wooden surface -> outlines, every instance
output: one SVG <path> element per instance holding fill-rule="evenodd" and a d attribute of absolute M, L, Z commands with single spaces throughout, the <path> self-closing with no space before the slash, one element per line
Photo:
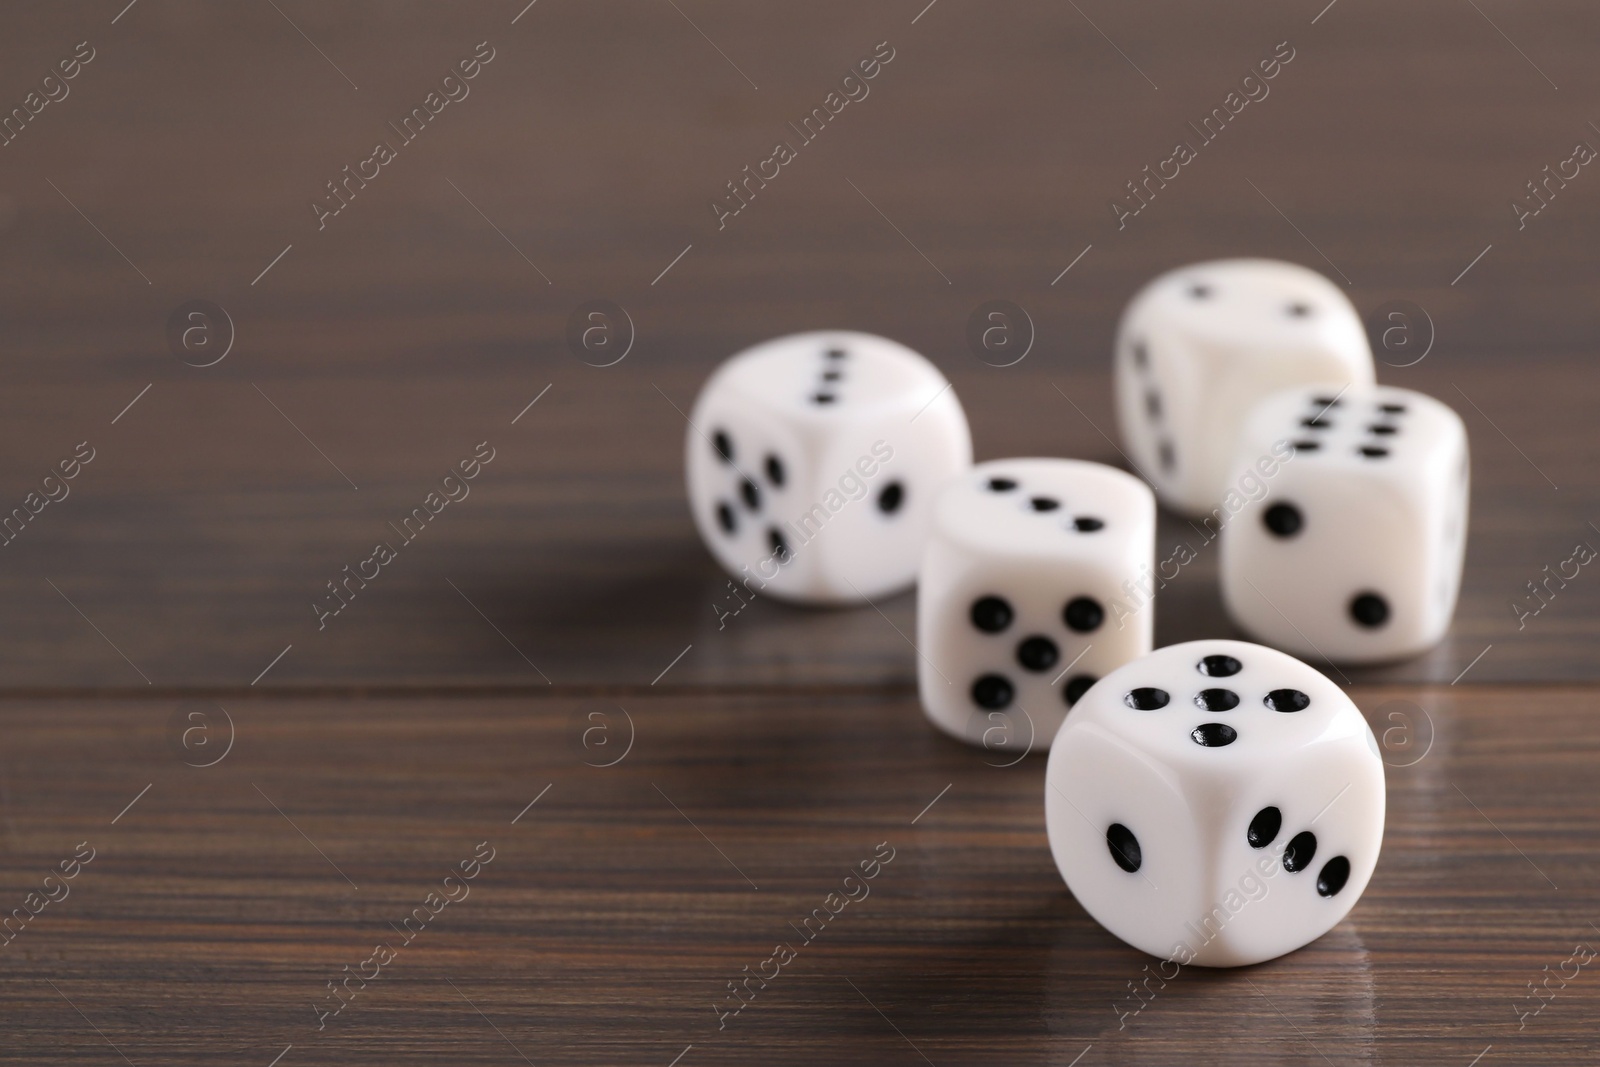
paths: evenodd
<path fill-rule="evenodd" d="M 1510 202 L 1582 140 L 1600 146 L 1593 5 L 1427 2 L 1009 5 L 664 3 L 244 4 L 118 0 L 5 12 L 0 103 L 9 110 L 83 40 L 95 55 L 0 153 L 0 513 L 18 505 L 83 441 L 95 457 L 0 553 L 0 911 L 19 906 L 84 841 L 96 856 L 0 953 L 0 1063 L 138 1063 L 718 1063 L 1579 1063 L 1600 1059 L 1596 976 L 1583 969 L 1534 1017 L 1527 991 L 1600 937 L 1595 761 L 1600 743 L 1600 581 L 1588 568 L 1518 624 L 1530 583 L 1600 536 L 1594 296 L 1600 181 L 1586 166 L 1520 229 Z M 878 331 L 922 350 L 950 376 L 971 418 L 978 457 L 1059 453 L 1116 463 L 1107 366 L 1117 313 L 1149 276 L 1183 262 L 1245 253 L 1292 259 L 1330 274 L 1374 324 L 1394 300 L 1420 306 L 1407 347 L 1379 348 L 1381 381 L 1432 392 L 1462 412 L 1472 438 L 1474 493 L 1464 595 L 1450 638 L 1418 660 L 1338 674 L 1384 739 L 1391 811 L 1383 859 L 1351 919 L 1305 951 L 1240 973 L 1183 972 L 1135 1016 L 1128 986 L 1150 961 L 1101 932 L 1063 889 L 1042 835 L 1040 759 L 1010 767 L 934 735 L 915 706 L 910 594 L 858 611 L 806 612 L 760 601 L 718 627 L 724 580 L 696 541 L 681 493 L 682 414 L 717 361 L 762 337 L 828 325 Z M 720 231 L 709 203 L 884 40 L 895 50 L 869 89 Z M 495 459 L 382 576 L 320 630 L 311 604 L 483 440 Z M 871 889 L 720 1031 L 714 1004 L 881 841 L 896 854 Z M 1295 58 L 1122 230 L 1107 204 L 1286 39 Z M 309 205 L 484 40 L 495 57 L 323 230 Z M 327 991 L 485 840 L 496 858 L 347 1008 L 317 1029 Z M 1229 633 L 1206 550 L 1157 603 L 1158 643 Z M 986 366 L 963 338 L 969 313 L 990 298 L 1026 308 L 1038 336 L 1020 364 Z M 600 369 L 568 351 L 568 316 L 596 297 L 622 305 L 636 333 L 625 360 Z M 214 366 L 169 347 L 168 316 L 191 299 L 224 307 L 236 340 Z M 1188 534 L 1164 515 L 1163 547 Z"/>
<path fill-rule="evenodd" d="M 1593 803 L 1599 701 L 1588 687 L 1358 688 L 1353 695 L 1386 736 L 1391 802 L 1384 856 L 1351 918 L 1309 948 L 1252 969 L 1181 972 L 1136 1015 L 1128 988 L 1153 962 L 1100 929 L 1062 887 L 1043 834 L 1043 760 L 1005 763 L 933 733 L 909 695 L 867 691 L 663 696 L 638 689 L 613 695 L 346 700 L 251 697 L 222 703 L 235 727 L 234 751 L 209 769 L 182 765 L 167 701 L 12 701 L 5 706 L 7 890 L 17 902 L 82 840 L 97 850 L 63 901 L 49 905 L 4 949 L 7 1062 L 119 1063 L 106 1038 L 135 1064 L 266 1063 L 291 1044 L 285 1064 L 520 1063 L 613 1063 L 701 1063 L 918 1063 L 1066 1063 L 1092 1044 L 1082 1063 L 1340 1063 L 1465 1064 L 1491 1043 L 1493 1063 L 1589 1062 L 1600 1013 L 1585 970 L 1519 1032 L 1515 1007 L 1580 944 L 1596 945 L 1599 816 Z M 394 928 L 484 841 L 495 859 L 406 946 Z M 884 842 L 895 858 L 809 945 L 793 929 Z M 721 1029 L 728 982 L 756 970 L 780 941 L 796 944 L 796 959 Z M 316 1006 L 334 1007 L 325 984 L 357 969 L 380 943 L 397 957 L 321 1031 Z M 214 704 L 209 709 L 213 744 L 228 736 Z M 209 762 L 198 733 L 184 759 Z"/>

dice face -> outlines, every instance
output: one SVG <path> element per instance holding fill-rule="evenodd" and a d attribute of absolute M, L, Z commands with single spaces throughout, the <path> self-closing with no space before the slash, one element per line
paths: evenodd
<path fill-rule="evenodd" d="M 919 693 L 925 712 L 936 726 L 957 738 L 1001 753 L 1047 750 L 1069 708 L 1101 676 L 1151 649 L 1154 610 L 1150 598 L 1155 522 L 1155 499 L 1143 482 L 1111 467 L 1081 461 L 1033 458 L 982 463 L 948 485 L 939 495 L 918 584 L 917 630 Z"/>
<path fill-rule="evenodd" d="M 1164 274 L 1147 285 L 1128 306 L 1120 323 L 1114 362 L 1114 384 L 1120 432 L 1132 459 L 1166 505 L 1189 514 L 1205 513 L 1221 501 L 1234 455 L 1236 430 L 1258 399 L 1294 384 L 1369 385 L 1375 380 L 1371 353 L 1359 315 L 1340 289 L 1319 273 L 1297 265 L 1270 260 L 1242 259 L 1199 263 Z"/>
<path fill-rule="evenodd" d="M 1470 477 L 1467 438 L 1462 420 L 1447 405 L 1411 390 L 1380 387 L 1365 389 L 1291 389 L 1264 400 L 1246 422 L 1235 462 L 1237 482 L 1267 454 L 1287 441 L 1291 457 L 1265 484 L 1265 494 L 1248 501 L 1221 527 L 1220 564 L 1224 602 L 1235 621 L 1255 638 L 1303 656 L 1349 663 L 1379 662 L 1414 655 L 1435 644 L 1447 632 L 1459 590 L 1465 546 Z"/>
<path fill-rule="evenodd" d="M 912 582 L 938 487 L 971 465 L 971 443 L 965 416 L 946 379 L 924 358 L 897 342 L 866 334 L 840 331 L 790 335 L 755 346 L 724 361 L 702 389 L 691 414 L 686 441 L 686 473 L 691 510 L 702 538 L 718 562 L 752 592 L 809 603 L 849 603 L 900 589 Z"/>
<path fill-rule="evenodd" d="M 1360 712 L 1336 685 L 1307 665 L 1273 649 L 1237 641 L 1207 640 L 1168 646 L 1108 674 L 1077 703 L 1058 734 L 1046 769 L 1046 827 L 1056 864 L 1080 905 L 1110 932 L 1138 949 L 1183 964 L 1238 967 L 1270 959 L 1315 940 L 1343 918 L 1366 887 L 1381 847 L 1385 810 L 1384 772 L 1376 741 Z"/>

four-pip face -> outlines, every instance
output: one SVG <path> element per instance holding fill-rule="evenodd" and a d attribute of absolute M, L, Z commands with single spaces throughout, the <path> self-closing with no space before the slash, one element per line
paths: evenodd
<path fill-rule="evenodd" d="M 1382 841 L 1384 772 L 1371 731 L 1347 696 L 1313 669 L 1275 650 L 1233 641 L 1197 641 L 1152 652 L 1155 497 L 1140 479 L 1096 463 L 1018 458 L 971 467 L 966 419 L 942 375 L 909 349 L 870 335 L 833 332 L 782 337 L 732 357 L 705 385 L 691 417 L 685 457 L 693 516 L 709 548 L 731 573 L 783 597 L 814 602 L 860 601 L 906 585 L 920 559 L 917 635 L 919 695 L 931 722 L 967 743 L 1022 753 L 1050 748 L 1045 808 L 1052 851 L 1069 887 L 1092 916 L 1133 946 L 1186 963 L 1226 966 L 1265 961 L 1318 937 L 1346 914 L 1369 880 Z M 1200 476 L 1180 486 L 1189 435 L 1194 470 L 1214 468 L 1218 443 L 1264 384 L 1316 378 L 1259 402 L 1236 440 L 1229 478 L 1264 454 L 1290 454 L 1263 493 L 1223 525 L 1223 593 L 1240 625 L 1297 648 L 1242 590 L 1248 588 L 1320 656 L 1398 656 L 1441 633 L 1453 606 L 1465 536 L 1467 465 L 1464 429 L 1445 405 L 1408 391 L 1324 383 L 1326 378 L 1370 379 L 1370 357 L 1350 343 L 1348 307 L 1282 265 L 1253 261 L 1187 268 L 1153 284 L 1125 319 L 1118 369 L 1124 420 L 1143 419 L 1145 457 L 1167 472 L 1174 499 L 1199 500 Z M 1327 318 L 1318 326 L 1239 322 L 1275 306 L 1291 319 Z M 1367 644 L 1344 642 L 1345 631 L 1379 635 Z"/>
<path fill-rule="evenodd" d="M 1046 827 L 1059 869 L 1079 903 L 1112 933 L 1146 952 L 1180 962 L 1229 967 L 1267 960 L 1315 939 L 1342 919 L 1365 888 L 1381 846 L 1385 801 L 1383 768 L 1374 737 L 1360 712 L 1339 687 L 1305 664 L 1272 649 L 1237 641 L 1209 640 L 1167 646 L 1106 676 L 1078 702 L 1057 736 L 1046 772 Z"/>
<path fill-rule="evenodd" d="M 862 333 L 832 331 L 785 336 L 747 349 L 723 363 L 702 389 L 691 414 L 685 449 L 689 501 L 700 536 L 723 567 L 754 592 L 814 603 L 857 602 L 905 587 L 914 575 L 937 487 L 971 464 L 971 444 L 965 416 L 947 380 L 924 358 L 897 342 Z"/>

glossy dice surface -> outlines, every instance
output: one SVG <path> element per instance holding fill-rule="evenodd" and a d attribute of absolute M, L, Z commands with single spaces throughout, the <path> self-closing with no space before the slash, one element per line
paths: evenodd
<path fill-rule="evenodd" d="M 721 365 L 703 387 L 691 414 L 685 449 L 689 502 L 700 535 L 719 563 L 751 591 L 810 603 L 850 603 L 903 589 L 913 581 L 938 487 L 971 464 L 971 441 L 964 413 L 945 377 L 921 355 L 891 340 L 862 333 L 831 331 L 784 336 L 739 352 Z"/>
<path fill-rule="evenodd" d="M 1198 263 L 1160 275 L 1134 297 L 1121 319 L 1113 362 L 1117 412 L 1121 435 L 1131 459 L 1167 506 L 1188 514 L 1205 513 L 1221 501 L 1234 456 L 1238 427 L 1258 400 L 1280 389 L 1300 384 L 1369 385 L 1374 381 L 1373 362 L 1361 319 L 1341 289 L 1319 273 L 1291 263 L 1260 259 L 1236 259 Z"/>
<path fill-rule="evenodd" d="M 1220 564 L 1225 606 L 1238 624 L 1256 638 L 1299 655 L 1350 663 L 1383 661 L 1414 655 L 1437 643 L 1447 631 L 1459 591 L 1466 538 L 1470 476 L 1467 438 L 1462 420 L 1448 406 L 1419 392 L 1389 387 L 1343 390 L 1293 389 L 1264 400 L 1247 420 L 1235 462 L 1238 480 L 1265 454 L 1287 442 L 1290 457 L 1255 499 L 1248 499 L 1222 526 Z"/>
<path fill-rule="evenodd" d="M 1142 951 L 1183 964 L 1236 966 L 1265 961 L 1306 944 L 1328 931 L 1348 913 L 1370 879 L 1381 846 L 1385 811 L 1384 771 L 1375 740 L 1361 713 L 1339 687 L 1309 666 L 1273 649 L 1237 641 L 1209 640 L 1166 646 L 1107 675 L 1077 703 L 1058 734 L 1046 770 L 1046 826 L 1057 867 L 1081 906 L 1110 932 Z"/>
<path fill-rule="evenodd" d="M 1062 459 L 1022 458 L 983 463 L 947 485 L 937 501 L 918 586 L 919 695 L 931 722 L 959 739 L 997 751 L 1047 750 L 1069 706 L 1101 675 L 1151 649 L 1154 605 L 1137 583 L 1151 589 L 1156 504 L 1148 487 L 1132 476 L 1100 464 Z"/>

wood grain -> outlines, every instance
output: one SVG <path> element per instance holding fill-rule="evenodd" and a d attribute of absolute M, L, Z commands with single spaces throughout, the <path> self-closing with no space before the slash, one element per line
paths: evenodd
<path fill-rule="evenodd" d="M 38 1063 L 50 1052 L 86 1064 L 117 1059 L 66 998 L 134 1063 L 266 1062 L 293 1043 L 292 1063 L 518 1063 L 506 1039 L 534 1063 L 666 1063 L 692 1043 L 686 1063 L 920 1062 L 949 1063 L 1066 1063 L 1091 1043 L 1096 1063 L 1206 1062 L 1464 1064 L 1491 1043 L 1498 1062 L 1573 1062 L 1591 1050 L 1597 1010 L 1584 971 L 1519 1032 L 1514 1005 L 1579 943 L 1600 942 L 1594 783 L 1596 697 L 1587 687 L 1356 688 L 1390 763 L 1386 847 L 1368 891 L 1347 921 L 1303 952 L 1242 972 L 1183 971 L 1135 1015 L 1127 986 L 1150 961 L 1102 931 L 1070 898 L 1050 859 L 1042 822 L 1042 759 L 1013 766 L 929 731 L 913 701 L 878 694 L 661 696 L 232 701 L 233 750 L 208 769 L 226 736 L 223 718 L 207 705 L 210 749 L 181 745 L 169 702 L 8 701 L 1 705 L 7 863 L 0 887 L 9 908 L 86 839 L 97 856 L 0 954 L 9 1011 L 0 1063 Z M 884 841 L 894 853 L 870 887 L 807 945 L 792 928 Z M 402 945 L 396 925 L 484 840 L 495 853 L 460 899 Z M 314 1004 L 331 1005 L 326 987 L 382 944 L 395 944 L 397 958 L 319 1032 Z M 726 985 L 788 941 L 798 957 L 719 1031 Z"/>
<path fill-rule="evenodd" d="M 1591 1062 L 1600 1051 L 1587 969 L 1518 1030 L 1529 988 L 1600 936 L 1595 779 L 1600 581 L 1585 570 L 1521 623 L 1512 605 L 1581 541 L 1600 546 L 1594 257 L 1600 220 L 1587 166 L 1520 225 L 1511 202 L 1594 131 L 1596 9 L 1573 0 L 1522 10 L 1496 3 L 926 4 L 537 3 L 210 5 L 188 0 L 7 10 L 0 40 L 0 117 L 84 40 L 95 56 L 0 152 L 0 515 L 85 441 L 95 458 L 0 554 L 0 917 L 87 840 L 96 857 L 0 951 L 0 1063 L 564 1063 L 1535 1064 Z M 767 336 L 830 325 L 876 331 L 922 350 L 950 377 L 971 419 L 979 458 L 1068 454 L 1123 465 L 1112 437 L 1108 359 L 1118 313 L 1146 279 L 1177 264 L 1235 254 L 1290 258 L 1342 281 L 1379 341 L 1380 380 L 1437 395 L 1462 413 L 1472 440 L 1474 491 L 1464 594 L 1451 635 L 1426 657 L 1338 672 L 1385 741 L 1391 815 L 1378 874 L 1349 920 L 1308 949 L 1243 972 L 1184 971 L 1134 1016 L 1129 988 L 1150 961 L 1099 930 L 1066 892 L 1045 848 L 1037 758 L 1004 770 L 927 729 L 913 697 L 912 594 L 859 610 L 811 612 L 760 601 L 718 627 L 724 579 L 695 539 L 682 495 L 683 411 L 720 359 Z M 496 458 L 382 576 L 321 630 L 310 604 L 481 441 Z M 711 202 L 882 41 L 895 53 L 860 99 L 720 229 Z M 896 850 L 872 889 L 722 1030 L 713 1005 L 882 841 Z M 1283 40 L 1295 59 L 1122 229 L 1108 205 Z M 310 204 L 480 41 L 495 59 L 323 227 Z M 496 858 L 325 1030 L 313 1007 L 485 840 Z M 1157 642 L 1230 634 L 1206 548 L 1157 603 Z M 1019 365 L 987 367 L 966 346 L 968 314 L 996 297 L 1026 308 L 1037 340 Z M 625 307 L 637 336 L 617 366 L 586 366 L 564 341 L 573 309 L 599 296 Z M 194 298 L 221 304 L 236 330 L 226 359 L 195 368 L 169 350 L 168 316 Z M 1380 312 L 1399 299 L 1423 309 L 1416 346 L 1383 348 Z M 1194 533 L 1164 514 L 1162 547 Z"/>
<path fill-rule="evenodd" d="M 392 687 L 648 682 L 688 644 L 697 646 L 661 684 L 907 683 L 912 662 L 903 640 L 873 611 L 811 616 L 764 604 L 717 631 L 723 580 L 694 540 L 681 495 L 681 415 L 716 362 L 779 332 L 835 323 L 885 333 L 923 350 L 949 374 L 971 416 L 979 455 L 1065 454 L 1123 463 L 1110 439 L 1108 355 L 1117 313 L 1141 283 L 1170 265 L 1223 254 L 1274 254 L 1347 275 L 1363 313 L 1402 297 L 1420 302 L 1435 328 L 1427 358 L 1380 349 L 1383 380 L 1424 389 L 1461 409 L 1472 434 L 1476 489 L 1465 595 L 1451 639 L 1429 657 L 1350 677 L 1449 682 L 1491 644 L 1471 680 L 1594 679 L 1600 584 L 1580 579 L 1520 630 L 1512 603 L 1595 529 L 1593 322 L 1585 257 L 1599 235 L 1592 197 L 1577 179 L 1519 232 L 1508 199 L 1585 125 L 1569 104 L 1593 77 L 1553 15 L 1514 37 L 1567 85 L 1556 94 L 1477 12 L 1425 3 L 1381 14 L 1342 4 L 1314 24 L 1264 4 L 1097 23 L 1163 87 L 1154 91 L 1076 12 L 1024 5 L 996 22 L 946 4 L 920 19 L 835 6 L 763 17 L 709 8 L 695 22 L 761 74 L 753 91 L 671 7 L 533 8 L 514 27 L 497 4 L 391 14 L 380 6 L 284 12 L 362 87 L 356 92 L 270 7 L 232 20 L 198 4 L 140 6 L 101 28 L 77 12 L 30 13 L 0 47 L 9 68 L 32 70 L 84 35 L 99 43 L 97 56 L 0 156 L 5 177 L 0 308 L 7 325 L 0 478 L 11 507 L 82 440 L 98 451 L 68 500 L 49 507 L 3 552 L 0 687 L 12 691 L 244 686 L 292 643 L 262 685 Z M 857 53 L 885 38 L 898 50 L 864 99 L 721 232 L 706 204 Z M 1194 111 L 1284 37 L 1298 55 L 1205 155 L 1119 232 L 1105 204 Z M 472 41 L 501 42 L 471 91 L 320 232 L 308 205 L 326 181 Z M 348 612 L 319 632 L 311 603 L 481 440 L 500 456 L 473 491 Z M 621 302 L 638 328 L 634 350 L 615 368 L 587 367 L 565 349 L 566 316 L 597 293 Z M 236 348 L 217 366 L 196 370 L 168 353 L 163 323 L 186 298 L 220 301 L 237 327 Z M 996 295 L 1028 308 L 1039 337 L 1026 361 L 997 370 L 966 350 L 966 315 Z M 1157 608 L 1161 640 L 1227 632 L 1205 552 Z M 881 605 L 895 627 L 910 632 L 911 598 Z M 943 73 L 958 64 L 990 73 L 958 90 Z M 1569 4 L 1564 25 L 1593 22 L 1593 12 Z M 126 109 L 137 97 L 163 121 Z M 1164 547 L 1187 530 L 1167 521 Z"/>
<path fill-rule="evenodd" d="M 346 376 L 309 390 L 257 382 L 304 426 L 337 424 L 340 397 L 363 395 L 374 405 L 408 412 L 372 461 L 334 435 L 315 435 L 361 487 L 353 491 L 247 383 L 154 388 L 119 424 L 88 435 L 98 452 L 62 502 L 48 506 L 15 541 L 1 548 L 10 655 L 0 660 L 0 684 L 9 689 L 89 689 L 246 687 L 286 645 L 295 647 L 259 684 L 281 688 L 647 684 L 692 644 L 660 685 L 913 684 L 914 595 L 906 594 L 857 611 L 807 611 L 760 600 L 734 617 L 726 578 L 696 540 L 681 488 L 684 421 L 662 395 L 687 408 L 712 357 L 694 366 L 596 385 L 559 380 L 515 426 L 510 422 L 544 385 L 478 379 L 432 392 L 417 382 L 369 384 Z M 1571 363 L 1536 364 L 1507 385 L 1504 371 L 1487 365 L 1431 369 L 1426 361 L 1412 372 L 1425 390 L 1448 397 L 1454 385 L 1486 407 L 1516 447 L 1468 407 L 1474 462 L 1474 498 L 1462 602 L 1447 642 L 1421 658 L 1364 671 L 1344 667 L 1334 678 L 1451 681 L 1491 645 L 1464 680 L 1595 679 L 1600 585 L 1586 569 L 1542 603 L 1526 587 L 1569 558 L 1578 542 L 1597 546 L 1594 466 L 1561 443 L 1600 403 L 1600 381 Z M 1110 440 L 1109 386 L 1102 372 L 966 372 L 953 368 L 982 456 L 1067 454 L 1126 464 Z M 1177 516 L 1164 516 L 1158 543 L 1164 559 L 1182 542 L 1198 553 L 1156 601 L 1158 643 L 1235 633 L 1220 606 L 1215 546 Z M 410 546 L 395 529 L 444 474 L 487 439 L 497 458 Z M 312 603 L 333 603 L 327 588 L 382 541 L 397 545 L 401 557 L 322 629 Z M 16 500 L 81 438 L 60 432 L 18 465 Z M 1507 404 L 1506 389 L 1526 387 L 1549 399 L 1546 411 Z M 1516 449 L 1534 453 L 1562 488 L 1553 491 Z"/>

